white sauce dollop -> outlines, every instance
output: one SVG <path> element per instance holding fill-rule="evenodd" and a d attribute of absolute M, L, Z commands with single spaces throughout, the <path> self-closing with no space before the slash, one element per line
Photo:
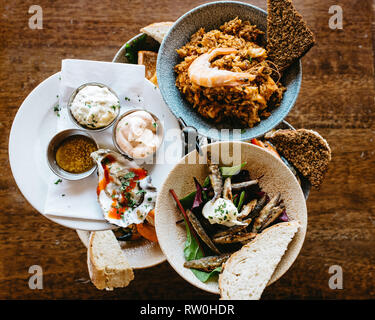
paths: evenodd
<path fill-rule="evenodd" d="M 73 117 L 82 125 L 93 129 L 105 127 L 110 124 L 116 117 L 119 112 L 120 107 L 120 103 L 117 97 L 106 87 L 102 87 L 95 85 L 88 85 L 79 90 L 72 102 L 70 107 Z"/>
<path fill-rule="evenodd" d="M 235 205 L 229 200 L 221 198 L 218 198 L 215 202 L 209 201 L 204 205 L 202 212 L 203 216 L 208 219 L 211 224 L 221 224 L 230 227 L 236 225 L 243 225 L 245 224 L 237 220 L 239 214 L 237 209 Z"/>
<path fill-rule="evenodd" d="M 143 111 L 134 111 L 120 120 L 116 127 L 116 131 L 115 135 L 116 141 L 121 150 L 123 151 L 133 158 L 142 159 L 154 153 L 161 143 L 161 139 L 157 133 L 157 123 L 150 113 Z"/>

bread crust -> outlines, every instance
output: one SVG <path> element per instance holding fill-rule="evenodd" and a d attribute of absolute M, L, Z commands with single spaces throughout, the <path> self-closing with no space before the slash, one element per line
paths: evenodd
<path fill-rule="evenodd" d="M 134 273 L 130 267 L 126 269 L 119 270 L 112 274 L 108 274 L 106 268 L 100 268 L 95 262 L 93 251 L 93 245 L 96 233 L 98 232 L 91 232 L 89 240 L 87 259 L 88 270 L 92 283 L 100 290 L 106 289 L 107 290 L 113 290 L 114 287 L 126 287 L 134 278 Z M 111 277 L 118 277 L 119 275 L 121 279 L 121 283 L 117 282 L 116 279 L 111 279 Z"/>
<path fill-rule="evenodd" d="M 153 38 L 160 43 L 161 43 L 166 32 L 166 31 L 175 23 L 170 21 L 168 22 L 159 22 L 153 23 L 144 27 L 140 29 L 140 32 L 144 33 L 148 35 Z"/>
<path fill-rule="evenodd" d="M 94 261 L 93 260 L 93 256 L 92 249 L 95 232 L 90 233 L 88 249 L 87 258 L 88 271 L 92 282 L 99 290 L 102 290 L 106 288 L 106 281 L 104 271 L 105 270 L 97 268 Z"/>
<path fill-rule="evenodd" d="M 297 130 L 278 130 L 265 138 L 269 141 L 276 147 L 277 151 L 285 157 L 304 177 L 308 179 L 315 188 L 319 188 L 322 183 L 332 157 L 331 153 L 332 153 L 328 143 L 320 134 L 315 131 L 306 129 L 299 129 Z"/>
<path fill-rule="evenodd" d="M 281 72 L 289 67 L 289 66 L 308 52 L 316 42 L 314 35 L 300 14 L 295 8 L 290 0 L 267 0 L 267 9 L 268 13 L 267 20 L 267 42 L 268 58 L 276 64 Z M 289 35 L 286 38 L 285 34 Z"/>
<path fill-rule="evenodd" d="M 261 233 L 256 236 L 256 238 L 255 238 L 245 245 L 239 250 L 232 254 L 229 258 L 222 266 L 222 271 L 219 276 L 219 280 L 218 281 L 221 299 L 223 299 L 223 292 L 226 288 L 225 289 L 225 285 L 222 280 L 223 280 L 222 275 L 224 271 L 227 267 L 229 268 L 231 264 L 235 263 L 238 258 L 243 254 L 243 250 L 242 249 L 250 247 L 267 235 L 268 232 L 274 229 L 289 227 L 293 224 L 297 224 L 297 230 L 294 235 L 295 235 L 298 230 L 301 226 L 300 222 L 296 220 L 291 221 L 279 223 L 270 227 L 266 229 Z"/>

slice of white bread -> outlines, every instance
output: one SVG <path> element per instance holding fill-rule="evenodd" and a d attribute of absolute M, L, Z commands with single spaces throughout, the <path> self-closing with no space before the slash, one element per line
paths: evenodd
<path fill-rule="evenodd" d="M 219 287 L 222 300 L 259 300 L 266 286 L 273 274 L 287 248 L 301 224 L 297 221 L 291 221 L 289 222 L 283 222 L 266 229 L 253 240 L 249 243 L 245 245 L 228 259 L 223 266 L 223 270 L 219 277 Z"/>
<path fill-rule="evenodd" d="M 133 271 L 126 259 L 126 258 L 114 234 L 110 229 L 106 231 L 100 231 L 92 232 L 90 236 L 89 242 L 87 259 L 89 274 L 92 282 L 97 288 L 101 290 L 103 289 L 112 290 L 117 287 L 126 287 L 134 277 Z"/>
<path fill-rule="evenodd" d="M 164 37 L 167 33 L 174 22 L 157 22 L 144 27 L 139 31 L 148 35 L 160 43 L 162 42 Z"/>

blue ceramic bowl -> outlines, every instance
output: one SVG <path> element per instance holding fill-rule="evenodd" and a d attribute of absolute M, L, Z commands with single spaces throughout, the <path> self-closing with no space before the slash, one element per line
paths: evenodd
<path fill-rule="evenodd" d="M 186 44 L 190 39 L 191 35 L 197 31 L 200 27 L 204 27 L 206 32 L 213 29 L 216 29 L 224 23 L 237 17 L 243 20 L 248 20 L 260 29 L 265 32 L 267 28 L 267 14 L 264 10 L 246 3 L 230 1 L 221 1 L 206 4 L 196 7 L 179 18 L 172 27 L 164 39 L 160 47 L 157 62 L 157 75 L 159 87 L 166 103 L 177 118 L 182 118 L 188 126 L 192 126 L 196 128 L 200 134 L 215 140 L 225 140 L 229 139 L 246 140 L 260 136 L 277 126 L 287 115 L 292 108 L 297 98 L 300 88 L 302 76 L 302 69 L 300 61 L 298 61 L 285 71 L 281 81 L 287 88 L 283 98 L 279 107 L 274 109 L 270 117 L 262 121 L 254 127 L 243 130 L 240 138 L 229 130 L 229 134 L 221 136 L 221 131 L 212 129 L 234 129 L 222 124 L 220 126 L 201 117 L 184 98 L 183 96 L 175 85 L 176 75 L 173 67 L 181 61 L 176 50 Z"/>

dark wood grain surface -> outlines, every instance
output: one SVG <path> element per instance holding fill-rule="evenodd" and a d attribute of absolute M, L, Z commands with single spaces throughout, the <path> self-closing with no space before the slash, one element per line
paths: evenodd
<path fill-rule="evenodd" d="M 135 272 L 136 279 L 126 288 L 111 292 L 99 291 L 88 281 L 85 249 L 74 231 L 50 222 L 30 206 L 19 191 L 11 174 L 8 156 L 8 141 L 11 125 L 19 107 L 31 90 L 47 77 L 58 71 L 63 58 L 77 58 L 110 61 L 123 43 L 136 34 L 141 27 L 153 22 L 174 20 L 188 10 L 204 2 L 188 0 L 111 1 L 107 0 L 10 1 L 0 0 L 0 166 L 0 299 L 181 299 L 217 299 L 217 296 L 200 291 L 186 282 L 166 263 L 150 269 Z M 317 44 L 303 59 L 303 83 L 297 103 L 287 119 L 297 128 L 309 128 L 319 131 L 329 142 L 333 151 L 333 158 L 328 175 L 320 191 L 312 190 L 308 203 L 308 230 L 302 251 L 291 269 L 276 283 L 265 289 L 263 299 L 361 299 L 375 297 L 375 116 L 374 99 L 375 95 L 374 64 L 374 2 L 370 0 L 294 0 L 295 4 L 316 34 Z M 44 290 L 30 290 L 28 286 L 28 268 L 35 264 L 44 267 Z M 44 30 L 31 30 L 28 26 L 30 4 L 38 4 L 43 8 Z M 330 5 L 342 5 L 344 17 L 344 30 L 331 30 L 328 25 Z M 328 270 L 331 265 L 340 265 L 343 270 L 343 290 L 333 290 L 328 287 L 329 276 Z M 266 0 L 251 0 L 253 4 L 265 8 Z"/>

